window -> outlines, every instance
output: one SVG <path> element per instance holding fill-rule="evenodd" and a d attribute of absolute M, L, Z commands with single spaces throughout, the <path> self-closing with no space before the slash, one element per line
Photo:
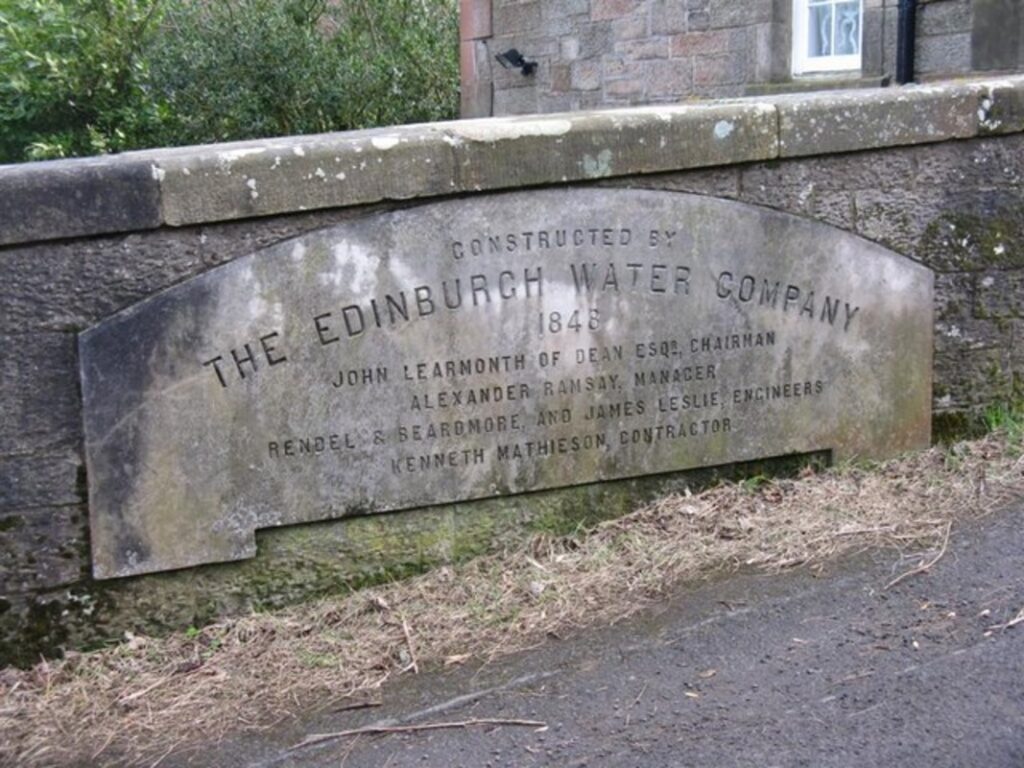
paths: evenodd
<path fill-rule="evenodd" d="M 862 9 L 862 0 L 794 0 L 793 57 L 793 74 L 861 69 Z"/>

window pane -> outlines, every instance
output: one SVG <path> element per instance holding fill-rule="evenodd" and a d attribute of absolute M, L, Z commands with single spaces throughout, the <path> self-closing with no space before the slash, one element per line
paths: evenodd
<path fill-rule="evenodd" d="M 835 32 L 835 55 L 855 55 L 860 53 L 860 32 L 861 18 L 859 2 L 844 2 L 836 5 L 837 20 Z"/>
<path fill-rule="evenodd" d="M 833 5 L 822 5 L 809 8 L 808 29 L 809 43 L 808 56 L 812 58 L 833 55 L 832 37 Z"/>

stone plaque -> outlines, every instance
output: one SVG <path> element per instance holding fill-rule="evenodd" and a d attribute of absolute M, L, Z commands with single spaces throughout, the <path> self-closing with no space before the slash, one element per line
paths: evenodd
<path fill-rule="evenodd" d="M 105 579 L 254 556 L 256 529 L 537 490 L 810 451 L 831 450 L 835 458 L 884 457 L 929 443 L 932 340 L 932 275 L 927 269 L 849 233 L 777 212 L 724 200 L 666 192 L 606 189 L 565 189 L 482 196 L 374 215 L 278 244 L 203 274 L 110 317 L 80 338 L 94 574 Z"/>

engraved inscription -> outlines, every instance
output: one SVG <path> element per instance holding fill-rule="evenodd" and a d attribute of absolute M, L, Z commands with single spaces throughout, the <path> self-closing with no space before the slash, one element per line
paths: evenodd
<path fill-rule="evenodd" d="M 529 491 L 811 450 L 879 457 L 928 443 L 932 279 L 926 270 L 863 240 L 827 227 L 727 201 L 635 190 L 570 190 L 491 196 L 372 216 L 299 238 L 230 263 L 124 311 L 82 335 L 82 356 L 95 573 L 100 578 L 252 556 L 257 528 Z"/>

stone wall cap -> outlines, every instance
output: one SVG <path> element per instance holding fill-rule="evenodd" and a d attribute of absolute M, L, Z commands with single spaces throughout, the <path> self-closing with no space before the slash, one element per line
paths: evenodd
<path fill-rule="evenodd" d="M 1024 75 L 939 82 L 911 86 L 807 93 L 566 113 L 488 118 L 132 152 L 118 155 L 0 167 L 0 245 L 214 222 L 372 203 L 719 166 L 779 158 L 827 154 L 1019 132 L 1024 131 Z"/>

